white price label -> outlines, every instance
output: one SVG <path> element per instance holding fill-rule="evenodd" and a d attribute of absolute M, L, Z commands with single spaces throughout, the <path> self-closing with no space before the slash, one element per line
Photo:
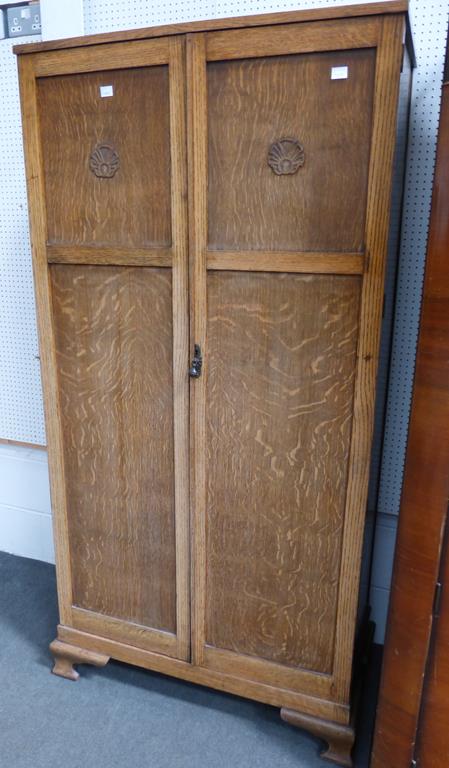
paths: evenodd
<path fill-rule="evenodd" d="M 346 66 L 335 66 L 331 68 L 331 80 L 338 80 L 347 79 L 348 77 L 348 66 L 344 65 Z"/>
<path fill-rule="evenodd" d="M 100 86 L 100 95 L 102 98 L 107 97 L 112 97 L 113 95 L 113 86 L 111 85 L 103 85 L 105 86 Z"/>

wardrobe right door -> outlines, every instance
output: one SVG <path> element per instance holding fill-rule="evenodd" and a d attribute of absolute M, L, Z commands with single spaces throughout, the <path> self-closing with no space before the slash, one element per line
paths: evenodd
<path fill-rule="evenodd" d="M 388 210 L 403 19 L 373 17 L 193 35 L 188 41 L 191 202 L 192 343 L 200 346 L 203 358 L 202 376 L 192 381 L 193 472 L 193 657 L 196 664 L 281 691 L 272 700 L 342 720 L 346 720 L 368 474 L 388 222 Z"/>

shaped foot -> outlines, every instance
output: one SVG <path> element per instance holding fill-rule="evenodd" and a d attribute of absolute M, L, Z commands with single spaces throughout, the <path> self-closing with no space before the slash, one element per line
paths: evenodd
<path fill-rule="evenodd" d="M 285 708 L 281 708 L 281 717 L 285 722 L 308 731 L 324 741 L 328 743 L 328 748 L 321 753 L 321 757 L 346 768 L 352 768 L 353 764 L 351 754 L 354 742 L 355 736 L 354 728 L 350 725 L 345 725 L 322 719 Z"/>
<path fill-rule="evenodd" d="M 109 660 L 108 656 L 74 646 L 56 639 L 50 645 L 50 650 L 54 658 L 55 662 L 52 670 L 53 674 L 75 681 L 79 678 L 79 674 L 74 667 L 74 665 L 85 663 L 100 667 L 105 666 Z"/>

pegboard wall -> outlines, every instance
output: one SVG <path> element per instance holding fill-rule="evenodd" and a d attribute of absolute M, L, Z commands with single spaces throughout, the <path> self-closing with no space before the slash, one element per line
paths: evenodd
<path fill-rule="evenodd" d="M 414 72 L 413 80 L 407 169 L 405 183 L 402 233 L 393 335 L 393 340 L 378 503 L 379 513 L 397 515 L 399 511 L 413 383 L 430 210 L 442 81 L 443 75 L 449 8 L 448 0 L 412 0 L 411 5 L 413 36 L 418 66 Z"/>
<path fill-rule="evenodd" d="M 383 449 L 379 505 L 381 512 L 396 515 L 399 506 L 414 366 L 429 216 L 448 12 L 448 0 L 411 0 L 412 27 L 418 65 L 414 77 L 401 252 L 398 278 L 392 359 L 389 379 L 385 438 Z M 0 42 L 0 424 L 0 437 L 26 442 L 45 443 L 31 270 L 16 65 L 9 39 Z M 354 4 L 357 0 L 218 0 L 175 0 L 171 2 L 140 0 L 84 0 L 85 34 L 193 20 L 307 8 Z"/>
<path fill-rule="evenodd" d="M 29 239 L 26 189 L 22 142 L 20 109 L 16 57 L 12 53 L 13 44 L 35 41 L 37 37 L 0 40 L 0 437 L 32 443 L 45 444 L 45 438 L 36 324 Z"/>

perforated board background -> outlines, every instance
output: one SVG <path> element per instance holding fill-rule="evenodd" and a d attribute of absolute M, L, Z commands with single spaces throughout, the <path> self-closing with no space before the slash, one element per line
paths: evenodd
<path fill-rule="evenodd" d="M 44 425 L 34 301 L 28 226 L 27 204 L 16 58 L 12 53 L 12 45 L 41 39 L 28 37 L 0 40 L 0 437 L 34 443 L 45 443 Z"/>
<path fill-rule="evenodd" d="M 414 73 L 407 168 L 405 185 L 402 234 L 398 279 L 387 407 L 378 503 L 378 511 L 383 514 L 398 514 L 402 484 L 411 400 L 427 240 L 435 157 L 449 8 L 448 1 L 412 0 L 411 6 L 413 35 L 418 65 Z"/>
<path fill-rule="evenodd" d="M 411 0 L 412 27 L 418 62 L 414 77 L 401 254 L 387 412 L 379 501 L 380 511 L 394 515 L 398 511 L 408 423 L 430 205 L 448 10 L 447 0 Z M 45 443 L 37 347 L 29 246 L 27 230 L 26 198 L 20 130 L 20 118 L 15 61 L 11 53 L 11 40 L 0 41 L 0 398 L 0 437 L 38 443 Z M 113 30 L 194 20 L 305 8 L 352 4 L 347 0 L 293 0 L 263 0 L 175 0 L 171 2 L 140 0 L 85 0 L 85 30 L 87 34 Z"/>

